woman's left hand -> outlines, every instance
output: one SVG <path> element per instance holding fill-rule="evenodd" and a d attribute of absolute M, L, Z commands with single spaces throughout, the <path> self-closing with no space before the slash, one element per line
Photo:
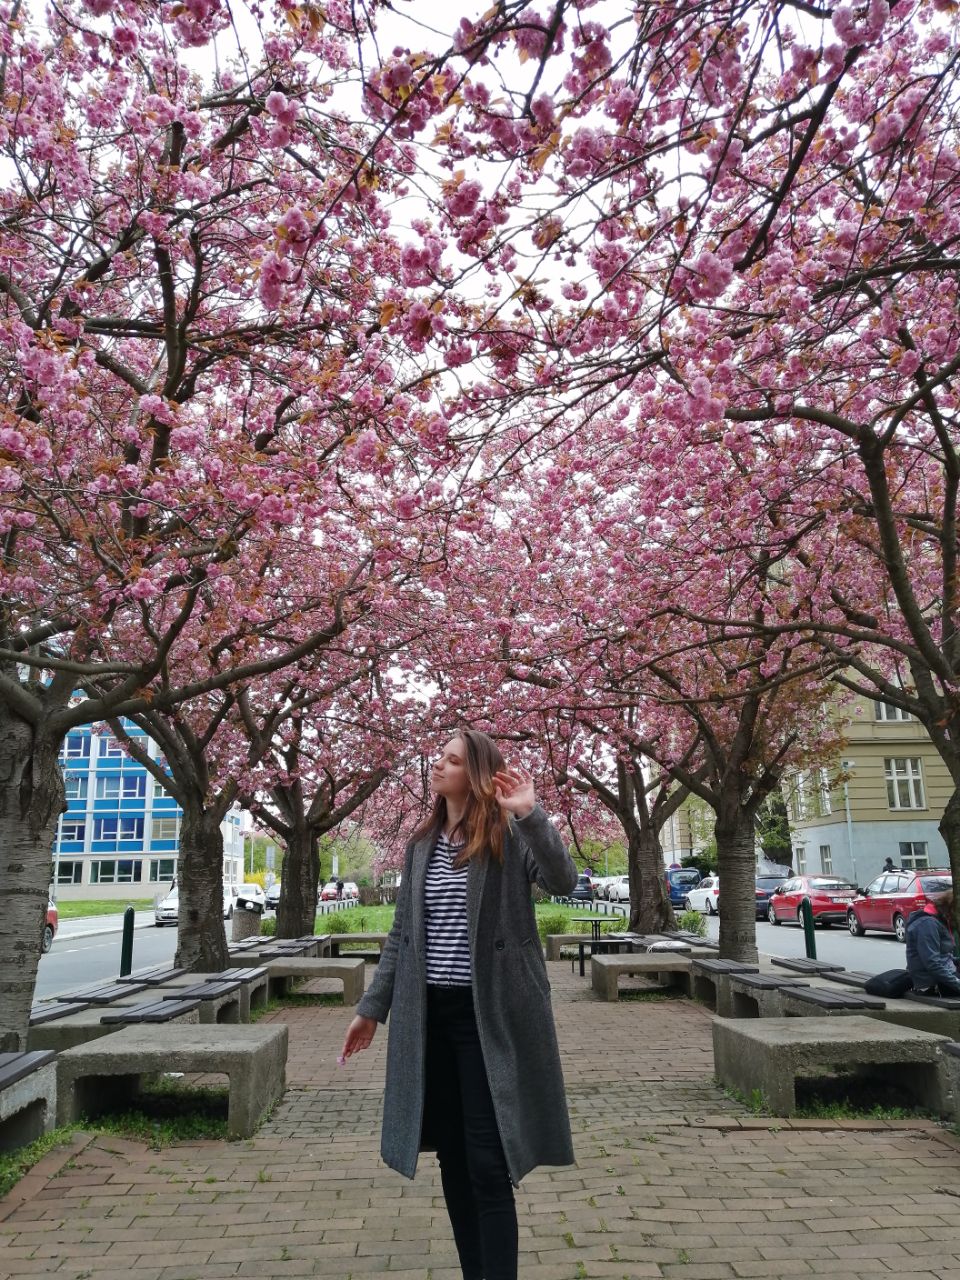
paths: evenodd
<path fill-rule="evenodd" d="M 512 769 L 505 768 L 493 775 L 496 800 L 503 810 L 520 818 L 527 817 L 536 805 L 536 799 L 532 776 L 520 767 Z"/>

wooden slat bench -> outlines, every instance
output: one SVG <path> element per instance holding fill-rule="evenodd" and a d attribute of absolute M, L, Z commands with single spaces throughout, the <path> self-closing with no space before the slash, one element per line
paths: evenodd
<path fill-rule="evenodd" d="M 805 974 L 822 975 L 830 972 L 835 973 L 843 970 L 844 966 L 807 958 L 779 957 L 772 957 L 772 965 Z"/>
<path fill-rule="evenodd" d="M 89 1005 L 106 1005 L 118 1000 L 127 1000 L 132 996 L 147 990 L 147 984 L 142 982 L 121 982 L 120 981 L 90 988 L 73 993 L 64 993 L 59 998 L 63 1001 L 69 1003 L 85 1003 Z"/>
<path fill-rule="evenodd" d="M 0 1052 L 0 1151 L 12 1151 L 28 1144 L 54 1128 L 56 1123 L 56 1054 L 48 1051 Z"/>
<path fill-rule="evenodd" d="M 199 1022 L 205 1024 L 238 1023 L 242 1021 L 242 980 L 233 976 L 211 977 L 186 986 L 163 992 L 161 1001 L 170 1002 L 195 1000 L 199 1002 Z"/>
<path fill-rule="evenodd" d="M 200 1023 L 224 1021 L 246 1023 L 250 1021 L 251 1011 L 263 1007 L 267 1002 L 269 990 L 269 976 L 265 966 L 244 968 L 237 967 L 215 972 L 195 972 L 171 981 L 162 988 L 163 998 L 184 996 L 185 992 L 195 990 L 202 1001 L 200 1012 Z M 221 1016 L 221 1010 L 234 1001 L 237 1007 L 236 1019 L 231 1013 Z M 206 994 L 199 996 L 201 989 Z"/>
<path fill-rule="evenodd" d="M 165 999 L 161 998 L 133 1006 L 113 1009 L 101 1015 L 101 1024 L 115 1026 L 182 1022 L 187 1023 L 199 1023 L 198 1011 L 201 1003 L 199 999 Z"/>
<path fill-rule="evenodd" d="M 229 1079 L 228 1137 L 251 1138 L 262 1116 L 284 1092 L 289 1029 L 282 1023 L 255 1026 L 221 1025 L 215 1028 L 205 1025 L 127 1026 L 100 1040 L 63 1051 L 56 1059 L 58 1124 L 70 1124 L 85 1114 L 101 1110 L 106 1102 L 127 1096 L 135 1099 L 142 1078 L 164 1073 L 225 1074 Z"/>
<path fill-rule="evenodd" d="M 774 1115 L 791 1116 L 796 1112 L 796 1078 L 830 1076 L 853 1066 L 860 1075 L 874 1074 L 886 1080 L 893 1079 L 923 1106 L 947 1115 L 951 1104 L 945 1077 L 943 1048 L 949 1038 L 855 1014 L 848 1017 L 797 1017 L 713 1020 L 714 1065 L 719 1083 L 749 1096 L 759 1089 L 765 1105 Z"/>
<path fill-rule="evenodd" d="M 851 991 L 841 991 L 816 987 L 790 988 L 784 987 L 781 994 L 782 1007 L 784 1016 L 820 1016 L 834 1014 L 848 1015 L 852 1013 L 863 1013 L 869 1010 L 884 1010 L 886 1005 L 884 1000 Z"/>
<path fill-rule="evenodd" d="M 118 978 L 119 983 L 128 985 L 143 984 L 150 986 L 157 986 L 188 973 L 188 970 L 179 967 L 160 966 L 137 971 L 129 975 Z"/>
<path fill-rule="evenodd" d="M 30 1017 L 30 1026 L 35 1026 L 73 1015 L 89 1008 L 89 1004 L 60 1000 L 52 1000 L 36 1004 L 32 1007 Z"/>
<path fill-rule="evenodd" d="M 728 974 L 726 981 L 729 998 L 729 1016 L 735 1018 L 780 1017 L 784 1016 L 782 996 L 783 991 L 808 986 L 809 979 L 798 976 L 754 973 Z"/>
<path fill-rule="evenodd" d="M 720 1016 L 732 1016 L 730 990 L 725 980 L 732 974 L 757 973 L 760 967 L 756 964 L 702 956 L 692 961 L 691 972 L 691 993 L 693 997 L 702 1001 Z"/>
<path fill-rule="evenodd" d="M 866 983 L 872 975 L 865 972 L 841 969 L 836 971 L 825 971 L 818 975 L 827 981 L 851 987 L 862 991 Z"/>

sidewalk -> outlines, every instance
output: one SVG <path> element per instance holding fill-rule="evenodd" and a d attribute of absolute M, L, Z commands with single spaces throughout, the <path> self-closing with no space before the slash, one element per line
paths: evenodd
<path fill-rule="evenodd" d="M 758 1121 L 712 1085 L 710 1014 L 687 1001 L 600 1003 L 564 961 L 549 966 L 578 1159 L 577 1167 L 534 1172 L 518 1192 L 522 1280 L 559 1280 L 826 1276 L 854 1280 L 897 1275 L 906 1280 L 960 1280 L 960 1143 L 933 1123 Z M 5 1280 L 51 1273 L 80 1280 L 210 1280 L 226 1277 L 337 1277 L 348 1280 L 384 1272 L 406 1280 L 460 1280 L 434 1158 L 426 1155 L 412 1184 L 382 1166 L 377 1156 L 386 1035 L 379 1031 L 372 1049 L 340 1070 L 335 1062 L 350 1011 L 317 1006 L 268 1015 L 289 1022 L 291 1033 L 287 1096 L 254 1140 L 236 1144 L 193 1142 L 157 1153 L 141 1143 L 103 1137 L 48 1156 L 0 1205 L 0 1276 Z"/>

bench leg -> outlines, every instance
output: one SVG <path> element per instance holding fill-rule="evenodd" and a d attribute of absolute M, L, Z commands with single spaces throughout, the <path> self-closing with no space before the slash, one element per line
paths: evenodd
<path fill-rule="evenodd" d="M 344 1004 L 357 1004 L 363 996 L 365 987 L 365 968 L 361 967 L 354 972 L 344 975 Z"/>
<path fill-rule="evenodd" d="M 266 1047 L 268 1051 L 259 1051 L 251 1062 L 235 1064 L 229 1075 L 228 1139 L 240 1139 L 252 1137 L 262 1117 L 283 1094 L 285 1087 L 285 1069 L 288 1045 L 288 1032 L 285 1024 L 276 1024 L 283 1029 L 283 1035 Z"/>

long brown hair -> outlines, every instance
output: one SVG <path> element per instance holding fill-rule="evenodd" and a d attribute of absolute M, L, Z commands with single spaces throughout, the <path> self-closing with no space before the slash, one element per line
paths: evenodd
<path fill-rule="evenodd" d="M 484 732 L 459 727 L 453 734 L 463 741 L 465 749 L 465 765 L 470 788 L 463 818 L 456 830 L 464 839 L 464 846 L 455 859 L 454 866 L 460 867 L 478 854 L 490 854 L 500 863 L 503 858 L 504 838 L 509 827 L 509 819 L 497 802 L 493 775 L 507 766 L 496 742 Z M 447 820 L 447 807 L 445 797 L 437 795 L 431 812 L 413 833 L 413 841 L 441 831 Z"/>

